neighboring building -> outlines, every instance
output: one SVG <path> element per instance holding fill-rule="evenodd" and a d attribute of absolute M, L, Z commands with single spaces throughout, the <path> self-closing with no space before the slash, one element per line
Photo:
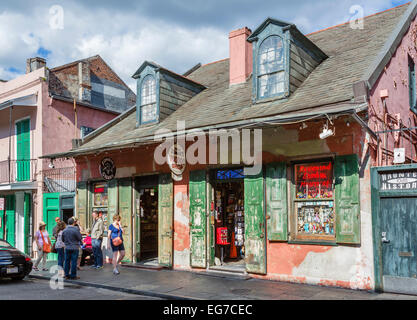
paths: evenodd
<path fill-rule="evenodd" d="M 99 56 L 95 56 L 52 69 L 46 68 L 46 61 L 41 58 L 32 58 L 27 60 L 26 74 L 6 82 L 0 82 L 0 238 L 6 238 L 10 243 L 28 254 L 32 253 L 33 235 L 40 221 L 44 220 L 50 232 L 54 226 L 56 215 L 66 219 L 74 214 L 75 180 L 75 163 L 71 158 L 53 162 L 39 158 L 45 154 L 61 152 L 72 148 L 80 138 L 100 127 L 134 105 L 136 96 Z"/>
<path fill-rule="evenodd" d="M 416 207 L 417 167 L 413 164 L 392 167 L 395 147 L 404 147 L 405 163 L 416 162 L 416 89 L 414 64 L 417 58 L 415 37 L 417 6 L 415 2 L 363 18 L 364 29 L 354 29 L 347 23 L 304 36 L 293 24 L 269 18 L 252 33 L 247 27 L 230 33 L 230 58 L 194 68 L 183 76 L 146 61 L 134 75 L 138 85 L 136 109 L 131 109 L 82 140 L 80 146 L 67 152 L 48 155 L 53 159 L 73 157 L 77 165 L 77 216 L 87 225 L 91 224 L 90 213 L 93 208 L 101 209 L 109 219 L 117 212 L 122 216 L 127 261 L 142 263 L 153 258 L 161 265 L 183 270 L 241 272 L 256 278 L 363 289 L 417 292 L 416 277 L 417 246 L 415 242 L 417 218 L 403 213 L 406 208 L 414 213 Z M 205 140 L 202 148 L 193 143 L 207 137 L 211 129 L 232 129 L 241 134 L 246 129 L 262 128 L 262 171 L 255 175 L 248 173 L 239 144 L 220 151 L 215 139 Z M 196 151 L 206 163 L 188 161 L 185 167 L 174 163 L 158 165 L 154 157 L 155 150 L 159 153 L 162 130 L 177 131 L 178 121 L 184 121 L 186 127 L 178 129 L 177 148 L 166 152 L 178 159 L 186 152 L 189 161 Z M 381 242 L 382 221 L 395 221 L 378 211 L 381 193 L 377 190 L 391 187 L 409 189 L 395 194 L 397 198 L 380 207 L 396 213 L 399 223 L 390 226 L 391 238 Z M 384 169 L 399 176 L 381 175 Z M 181 151 L 181 136 L 188 135 Z M 232 150 L 238 150 L 238 158 L 231 158 Z M 389 239 L 396 245 L 383 247 Z M 226 164 L 219 164 L 219 158 L 227 158 Z M 410 248 L 401 248 L 403 241 Z M 387 169 L 371 168 L 384 165 Z"/>

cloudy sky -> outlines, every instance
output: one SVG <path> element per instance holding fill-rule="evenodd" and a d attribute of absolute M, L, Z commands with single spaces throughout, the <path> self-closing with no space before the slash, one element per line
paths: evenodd
<path fill-rule="evenodd" d="M 134 88 L 132 75 L 144 60 L 154 61 L 178 73 L 184 72 L 199 62 L 203 64 L 228 57 L 228 33 L 232 30 L 246 26 L 253 30 L 267 17 L 271 17 L 295 23 L 303 33 L 308 33 L 351 20 L 354 15 L 349 12 L 353 5 L 361 5 L 366 16 L 407 2 L 406 0 L 260 0 L 90 0 L 41 1 L 15 0 L 0 2 L 0 79 L 8 80 L 24 73 L 26 58 L 37 56 L 46 57 L 49 68 L 98 54 L 119 74 L 124 81 Z"/>

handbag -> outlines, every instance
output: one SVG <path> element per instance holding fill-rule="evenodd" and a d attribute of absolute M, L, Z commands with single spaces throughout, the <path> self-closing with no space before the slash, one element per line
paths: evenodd
<path fill-rule="evenodd" d="M 123 242 L 123 241 L 120 236 L 121 230 L 120 224 L 119 226 L 119 232 L 118 236 L 113 239 L 112 238 L 112 242 L 113 246 L 120 246 Z"/>
<path fill-rule="evenodd" d="M 43 246 L 42 251 L 45 253 L 50 253 L 51 251 L 51 245 L 48 241 L 48 243 L 46 243 L 42 232 L 40 232 L 43 242 Z"/>

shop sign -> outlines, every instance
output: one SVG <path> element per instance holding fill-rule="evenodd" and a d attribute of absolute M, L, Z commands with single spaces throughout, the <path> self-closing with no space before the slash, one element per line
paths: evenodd
<path fill-rule="evenodd" d="M 5 198 L 0 198 L 0 211 L 4 211 Z"/>
<path fill-rule="evenodd" d="M 99 168 L 100 173 L 102 177 L 106 180 L 110 180 L 114 179 L 116 172 L 116 168 L 114 162 L 111 158 L 104 158 L 101 162 Z"/>
<path fill-rule="evenodd" d="M 391 190 L 410 190 L 417 189 L 417 171 L 410 171 L 408 172 L 384 173 L 380 175 L 380 188 L 382 191 Z"/>
<path fill-rule="evenodd" d="M 172 177 L 174 181 L 181 181 L 182 179 L 182 175 L 185 169 L 186 165 L 186 155 L 184 150 L 180 145 L 176 144 L 174 144 L 168 151 L 167 161 L 171 171 Z"/>

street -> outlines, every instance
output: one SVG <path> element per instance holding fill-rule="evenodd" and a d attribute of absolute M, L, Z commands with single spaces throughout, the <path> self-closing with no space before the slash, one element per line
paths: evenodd
<path fill-rule="evenodd" d="M 33 279 L 27 277 L 22 281 L 13 281 L 6 279 L 0 279 L 0 300 L 72 300 L 161 300 L 158 298 L 148 297 L 120 292 L 103 289 L 79 286 L 80 285 L 65 283 L 64 290 L 54 290 L 50 288 L 49 281 L 45 280 Z"/>

